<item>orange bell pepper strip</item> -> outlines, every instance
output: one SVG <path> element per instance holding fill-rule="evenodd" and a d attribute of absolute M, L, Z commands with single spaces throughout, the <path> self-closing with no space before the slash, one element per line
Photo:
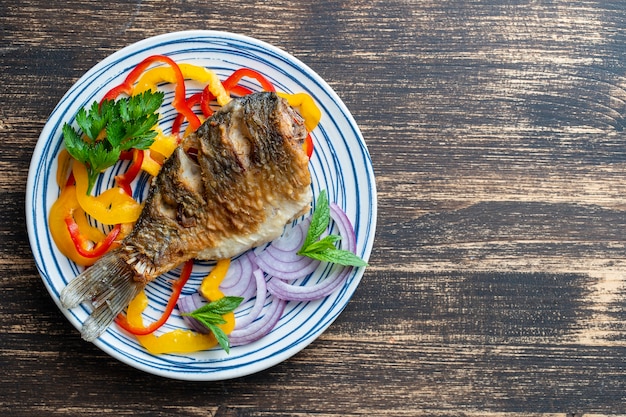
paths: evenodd
<path fill-rule="evenodd" d="M 103 224 L 131 223 L 136 221 L 143 207 L 120 187 L 112 187 L 96 197 L 87 194 L 88 180 L 88 176 L 86 167 L 78 161 L 74 161 L 73 166 L 73 171 L 76 184 L 76 196 L 79 204 L 82 209 L 96 220 Z"/>

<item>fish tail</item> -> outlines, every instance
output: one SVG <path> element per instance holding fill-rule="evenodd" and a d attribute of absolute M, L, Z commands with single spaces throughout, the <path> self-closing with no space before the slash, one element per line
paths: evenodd
<path fill-rule="evenodd" d="M 62 305 L 66 308 L 73 308 L 84 302 L 90 302 L 93 308 L 92 313 L 84 323 L 81 332 L 82 338 L 88 341 L 94 341 L 108 328 L 118 314 L 123 310 L 146 284 L 134 280 L 135 273 L 133 268 L 120 257 L 116 250 L 106 254 L 93 265 L 87 269 L 69 283 L 62 291 L 60 297 Z"/>

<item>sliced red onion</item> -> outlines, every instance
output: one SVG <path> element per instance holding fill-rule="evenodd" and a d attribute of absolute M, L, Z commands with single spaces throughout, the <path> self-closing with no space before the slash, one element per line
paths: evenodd
<path fill-rule="evenodd" d="M 281 259 L 276 258 L 269 254 L 262 256 L 260 255 L 257 260 L 257 265 L 265 272 L 269 275 L 290 281 L 296 280 L 304 277 L 316 270 L 320 263 L 320 261 L 310 258 L 298 255 L 294 253 L 291 260 Z"/>
<path fill-rule="evenodd" d="M 247 254 L 243 254 L 237 258 L 232 260 L 231 261 L 226 274 L 220 285 L 220 288 L 230 288 L 236 285 L 242 277 L 247 266 L 248 262 Z"/>
<path fill-rule="evenodd" d="M 185 314 L 193 312 L 207 303 L 205 299 L 197 292 L 187 296 L 180 297 L 177 303 L 177 306 L 180 312 Z M 200 333 L 207 334 L 210 332 L 208 328 L 194 318 L 187 316 L 182 316 L 182 318 L 190 328 Z"/>
<path fill-rule="evenodd" d="M 290 284 L 280 279 L 272 279 L 268 282 L 267 286 L 270 293 L 281 299 L 297 301 L 310 301 L 322 298 L 327 296 L 344 283 L 354 267 L 346 267 L 339 265 L 333 265 L 328 276 L 321 282 L 311 286 Z M 356 236 L 352 225 L 346 214 L 337 204 L 330 203 L 330 214 L 336 225 L 342 238 L 341 241 L 341 248 L 352 252 L 356 252 Z"/>
<path fill-rule="evenodd" d="M 229 336 L 231 346 L 238 346 L 248 344 L 260 339 L 266 335 L 275 327 L 283 313 L 286 304 L 285 300 L 274 298 L 265 314 L 259 319 L 242 329 L 235 329 Z"/>
<path fill-rule="evenodd" d="M 284 281 L 277 279 L 270 280 L 267 285 L 268 292 L 283 300 L 294 301 L 313 301 L 327 296 L 344 283 L 353 267 L 346 267 L 338 265 L 334 265 L 330 274 L 324 280 L 317 284 L 313 285 L 302 285 L 290 284 Z"/>
<path fill-rule="evenodd" d="M 256 269 L 253 273 L 255 278 L 256 288 L 256 298 L 253 306 L 246 316 L 236 320 L 235 330 L 244 328 L 258 318 L 265 304 L 267 296 L 267 288 L 264 274 L 262 270 Z"/>
<path fill-rule="evenodd" d="M 229 295 L 240 296 L 249 299 L 256 295 L 256 299 L 248 314 L 237 321 L 235 330 L 228 336 L 232 347 L 251 343 L 265 336 L 276 326 L 284 311 L 287 301 L 309 301 L 325 297 L 331 293 L 345 282 L 353 268 L 339 265 L 332 265 L 323 281 L 314 285 L 298 285 L 285 282 L 304 277 L 314 271 L 321 263 L 295 254 L 303 244 L 311 219 L 305 219 L 267 247 L 264 251 L 257 254 L 251 251 L 232 262 L 227 276 L 220 286 L 221 290 Z M 338 205 L 330 203 L 330 214 L 341 237 L 341 249 L 356 252 L 356 238 L 353 226 L 345 213 Z M 179 299 L 178 305 L 181 312 L 191 312 L 206 303 L 199 293 Z M 182 316 L 190 328 L 202 333 L 207 333 L 208 329 L 192 317 Z M 264 272 L 274 277 L 266 283 Z M 261 315 L 265 305 L 272 298 L 265 314 Z"/>
<path fill-rule="evenodd" d="M 246 298 L 244 295 L 254 294 L 255 290 L 253 284 L 254 280 L 252 272 L 256 267 L 254 261 L 255 256 L 251 251 L 243 255 L 232 261 L 226 276 L 220 285 L 220 290 L 224 293 L 233 296 L 241 296 Z"/>
<path fill-rule="evenodd" d="M 310 224 L 310 219 L 308 218 L 296 225 L 289 230 L 282 236 L 274 241 L 262 252 L 257 255 L 256 264 L 265 272 L 269 275 L 290 281 L 302 278 L 316 270 L 321 262 L 311 258 L 298 255 L 297 251 L 302 247 Z"/>
<path fill-rule="evenodd" d="M 289 229 L 279 238 L 273 241 L 270 246 L 278 250 L 285 252 L 295 252 L 300 249 L 306 237 L 311 220 L 309 216 L 302 221 L 293 226 Z"/>
<path fill-rule="evenodd" d="M 254 272 L 250 274 L 250 278 L 248 278 L 248 285 L 245 289 L 241 294 L 231 294 L 243 297 L 244 300 L 241 302 L 244 303 L 251 299 L 256 295 L 257 291 L 257 285 L 255 281 L 255 279 Z"/>
<path fill-rule="evenodd" d="M 342 249 L 356 253 L 356 237 L 354 228 L 346 213 L 335 203 L 330 203 L 330 215 L 339 229 L 339 235 L 342 237 L 341 244 Z"/>

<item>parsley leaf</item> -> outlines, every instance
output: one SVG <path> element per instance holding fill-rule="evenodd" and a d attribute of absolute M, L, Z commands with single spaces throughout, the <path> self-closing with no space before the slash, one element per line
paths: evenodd
<path fill-rule="evenodd" d="M 326 190 L 322 190 L 318 198 L 315 209 L 311 217 L 311 222 L 304 242 L 301 248 L 297 253 L 298 255 L 305 256 L 321 261 L 338 264 L 346 266 L 354 266 L 359 267 L 369 265 L 365 261 L 353 253 L 349 251 L 336 248 L 335 243 L 342 238 L 337 235 L 328 235 L 321 239 L 321 235 L 326 231 L 330 222 L 330 208 L 326 192 Z"/>
<path fill-rule="evenodd" d="M 225 297 L 207 304 L 190 313 L 184 313 L 181 315 L 191 317 L 197 320 L 210 330 L 214 335 L 220 346 L 229 354 L 230 344 L 228 337 L 219 326 L 217 325 L 227 323 L 222 316 L 235 310 L 240 305 L 243 300 L 242 297 L 225 296 Z"/>
<path fill-rule="evenodd" d="M 81 137 L 70 125 L 66 123 L 62 129 L 66 148 L 68 151 L 75 159 L 83 161 L 87 160 L 89 153 L 90 146 L 88 142 L 84 141 Z"/>
<path fill-rule="evenodd" d="M 165 93 L 148 90 L 140 94 L 115 101 L 106 100 L 101 103 L 94 101 L 89 109 L 83 108 L 79 110 L 76 116 L 76 122 L 82 134 L 66 122 L 62 128 L 65 146 L 71 156 L 86 165 L 89 179 L 88 193 L 90 193 L 99 173 L 116 163 L 122 152 L 133 148 L 143 150 L 148 149 L 153 143 L 157 133 L 152 129 L 158 121 L 159 115 L 155 112 L 161 107 Z"/>

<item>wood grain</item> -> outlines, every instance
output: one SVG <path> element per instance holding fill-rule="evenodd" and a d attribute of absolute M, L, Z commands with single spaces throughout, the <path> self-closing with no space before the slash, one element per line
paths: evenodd
<path fill-rule="evenodd" d="M 0 237 L 0 369 L 0 412 L 17 416 L 47 415 L 293 416 L 557 415 L 626 414 L 625 228 L 626 160 L 624 130 L 626 111 L 626 6 L 623 2 L 473 1 L 239 1 L 206 3 L 197 1 L 106 2 L 70 1 L 63 5 L 34 0 L 18 3 L 0 0 L 0 68 L 4 76 L 0 93 Z M 292 358 L 260 374 L 218 383 L 183 383 L 145 374 L 114 360 L 81 339 L 48 296 L 32 260 L 24 221 L 24 193 L 31 154 L 47 116 L 65 92 L 85 71 L 112 52 L 148 36 L 184 29 L 224 29 L 265 40 L 295 55 L 326 79 L 353 113 L 366 139 L 377 177 L 379 217 L 374 251 L 361 285 L 342 315 L 317 341 Z"/>

